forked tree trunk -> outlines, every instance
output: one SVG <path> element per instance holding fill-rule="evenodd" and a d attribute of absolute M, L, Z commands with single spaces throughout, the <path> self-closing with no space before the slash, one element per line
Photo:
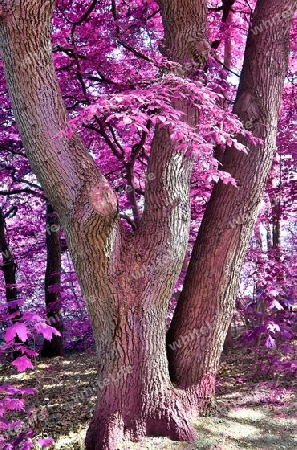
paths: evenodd
<path fill-rule="evenodd" d="M 41 356 L 48 357 L 61 356 L 64 354 L 63 339 L 63 320 L 61 314 L 61 295 L 60 291 L 61 287 L 61 258 L 60 225 L 59 218 L 53 209 L 51 204 L 47 201 L 46 208 L 46 235 L 47 261 L 44 284 L 45 300 L 48 324 L 57 329 L 61 335 L 59 336 L 53 334 L 50 341 L 45 339 L 41 352 Z"/>
<path fill-rule="evenodd" d="M 167 362 L 165 341 L 168 298 L 173 287 L 178 267 L 171 269 L 173 260 L 169 255 L 167 268 L 162 268 L 150 251 L 143 251 L 144 245 L 143 239 L 140 235 L 138 250 L 142 252 L 140 268 L 145 268 L 147 275 L 134 281 L 128 281 L 132 271 L 126 267 L 135 267 L 135 254 L 133 249 L 129 248 L 129 242 L 125 245 L 126 257 L 122 263 L 121 278 L 126 278 L 126 282 L 117 287 L 114 296 L 119 309 L 115 325 L 111 317 L 106 319 L 113 334 L 104 357 L 101 335 L 96 332 L 96 339 L 99 352 L 99 391 L 96 409 L 87 434 L 86 449 L 116 449 L 123 438 L 137 441 L 146 435 L 156 435 L 167 436 L 176 440 L 191 440 L 195 434 L 189 424 L 182 405 L 170 381 Z M 93 309 L 100 315 L 97 304 Z M 146 244 L 148 247 L 150 243 L 146 238 Z"/>
<path fill-rule="evenodd" d="M 230 147 L 225 151 L 223 159 L 223 170 L 229 172 L 237 181 L 238 188 L 218 182 L 213 192 L 205 213 L 192 254 L 184 285 L 167 338 L 169 360 L 171 376 L 179 388 L 185 389 L 189 396 L 196 396 L 198 405 L 204 404 L 205 410 L 211 404 L 215 389 L 215 378 L 224 341 L 231 319 L 237 292 L 239 275 L 248 243 L 250 238 L 271 165 L 276 146 L 276 131 L 284 81 L 287 71 L 290 30 L 293 16 L 297 6 L 295 0 L 258 0 L 252 20 L 253 27 L 262 25 L 263 32 L 259 33 L 249 31 L 242 72 L 234 109 L 244 124 L 248 122 L 253 124 L 253 133 L 264 141 L 261 145 L 248 145 L 249 149 L 248 155 Z M 192 334 L 187 345 L 172 349 L 172 344 L 188 334 Z M 278 17 L 279 26 L 272 24 L 272 17 Z M 263 26 L 265 21 L 272 26 Z"/>
<path fill-rule="evenodd" d="M 148 173 L 154 173 L 154 181 L 149 183 L 145 195 L 145 209 L 137 230 L 131 235 L 122 228 L 118 216 L 116 196 L 84 147 L 76 133 L 70 138 L 60 133 L 65 129 L 68 119 L 57 82 L 52 60 L 50 41 L 50 20 L 54 1 L 34 0 L 27 2 L 17 1 L 5 1 L 1 19 L 0 40 L 7 81 L 20 134 L 30 162 L 46 194 L 59 216 L 90 315 L 97 347 L 99 380 L 98 400 L 86 439 L 87 450 L 115 450 L 123 437 L 138 441 L 147 434 L 165 435 L 175 439 L 192 440 L 195 433 L 187 418 L 182 402 L 170 380 L 166 355 L 166 313 L 171 292 L 181 269 L 187 247 L 190 223 L 190 178 L 192 161 L 172 145 L 168 128 L 156 130 L 151 150 Z M 200 4 L 193 0 L 184 2 L 186 16 L 184 21 L 177 21 L 178 1 L 174 1 L 165 6 L 164 15 L 173 18 L 173 27 L 167 22 L 166 35 L 167 43 L 176 47 L 167 49 L 169 57 L 176 50 L 179 61 L 199 60 L 199 64 L 205 61 L 206 3 Z M 178 107 L 185 110 L 185 120 L 194 125 L 197 117 L 182 101 Z"/>

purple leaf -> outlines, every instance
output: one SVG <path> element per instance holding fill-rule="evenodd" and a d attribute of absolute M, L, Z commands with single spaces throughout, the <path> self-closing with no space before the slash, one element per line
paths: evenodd
<path fill-rule="evenodd" d="M 22 356 L 20 357 L 19 357 L 11 363 L 13 364 L 11 365 L 15 365 L 18 371 L 21 372 L 22 372 L 29 368 L 30 369 L 34 369 L 34 367 L 30 359 L 26 356 Z"/>
<path fill-rule="evenodd" d="M 49 437 L 41 439 L 38 439 L 39 446 L 40 444 L 41 446 L 42 447 L 48 447 L 52 445 L 53 445 L 54 441 L 53 438 Z"/>
<path fill-rule="evenodd" d="M 268 348 L 275 348 L 276 346 L 276 344 L 275 339 L 274 339 L 269 335 L 266 340 L 265 342 L 265 346 Z"/>
<path fill-rule="evenodd" d="M 44 338 L 50 341 L 52 339 L 52 335 L 54 334 L 58 336 L 60 336 L 60 332 L 55 328 L 50 326 L 45 323 L 38 323 L 34 325 L 37 333 L 41 334 L 45 337 Z"/>
<path fill-rule="evenodd" d="M 14 339 L 16 335 L 24 342 L 28 339 L 30 333 L 29 330 L 25 324 L 21 323 L 17 323 L 10 326 L 6 329 L 5 337 L 4 338 L 6 342 L 8 342 Z"/>

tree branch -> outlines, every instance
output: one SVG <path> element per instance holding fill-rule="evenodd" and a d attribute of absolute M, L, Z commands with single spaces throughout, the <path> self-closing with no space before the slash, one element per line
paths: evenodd
<path fill-rule="evenodd" d="M 76 26 L 80 25 L 82 23 L 86 20 L 88 19 L 88 18 L 95 8 L 95 7 L 97 4 L 97 0 L 93 0 L 90 5 L 88 9 L 86 11 L 81 17 L 81 18 L 74 22 L 69 22 Z"/>
<path fill-rule="evenodd" d="M 7 196 L 15 195 L 17 194 L 28 193 L 40 198 L 45 199 L 44 195 L 35 191 L 34 191 L 29 188 L 22 188 L 24 189 L 20 189 L 4 190 L 0 191 L 0 195 Z"/>
<path fill-rule="evenodd" d="M 156 65 L 156 63 L 148 57 L 137 50 L 119 38 L 118 37 L 117 41 L 119 44 L 127 50 L 131 52 L 137 57 L 142 59 L 155 65 Z"/>

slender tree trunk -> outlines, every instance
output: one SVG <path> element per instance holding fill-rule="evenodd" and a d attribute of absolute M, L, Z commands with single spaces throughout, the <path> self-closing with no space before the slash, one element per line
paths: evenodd
<path fill-rule="evenodd" d="M 271 204 L 272 226 L 272 247 L 269 252 L 270 258 L 274 260 L 277 268 L 277 273 L 276 280 L 280 286 L 284 287 L 286 282 L 285 273 L 282 258 L 281 233 L 281 228 L 282 208 L 280 194 L 280 189 L 278 188 L 275 193 L 275 197 L 270 197 Z M 288 311 L 291 309 L 286 301 L 281 295 L 278 300 L 284 309 L 284 311 Z"/>
<path fill-rule="evenodd" d="M 3 271 L 5 283 L 6 293 L 6 297 L 8 305 L 8 310 L 9 314 L 12 318 L 12 321 L 15 322 L 20 318 L 21 314 L 19 307 L 17 304 L 16 274 L 16 264 L 14 260 L 13 255 L 8 245 L 5 234 L 5 219 L 3 211 L 0 206 L 0 250 L 2 254 L 3 261 L 3 265 L 1 268 Z"/>
<path fill-rule="evenodd" d="M 276 280 L 279 286 L 285 287 L 286 280 L 285 273 L 283 265 L 282 257 L 281 234 L 282 204 L 281 206 L 281 188 L 282 180 L 280 175 L 279 184 L 277 187 L 273 187 L 272 179 L 269 179 L 268 185 L 269 187 L 269 195 L 271 207 L 271 220 L 272 226 L 271 241 L 271 245 L 268 249 L 268 256 L 274 267 L 277 271 Z M 277 299 L 283 308 L 284 311 L 278 311 L 277 315 L 282 316 L 284 312 L 290 310 L 290 308 L 283 295 L 281 295 Z"/>
<path fill-rule="evenodd" d="M 53 335 L 51 342 L 45 339 L 41 353 L 41 356 L 49 357 L 60 356 L 64 355 L 63 340 L 62 334 L 63 332 L 63 320 L 61 314 L 61 296 L 60 292 L 61 276 L 61 254 L 60 231 L 60 224 L 58 216 L 53 209 L 51 204 L 47 201 L 46 208 L 46 236 L 47 258 L 47 263 L 45 275 L 45 282 L 44 286 L 45 292 L 45 299 L 48 323 L 55 328 L 61 333 L 61 336 Z"/>
<path fill-rule="evenodd" d="M 3 270 L 5 285 L 6 295 L 6 299 L 8 307 L 8 313 L 11 318 L 12 323 L 16 323 L 21 318 L 22 314 L 19 306 L 17 302 L 16 274 L 17 266 L 15 262 L 13 254 L 10 249 L 5 235 L 5 219 L 4 212 L 0 206 L 0 250 L 2 254 L 3 264 L 1 268 Z M 13 358 L 15 359 L 22 355 L 21 351 L 13 351 Z M 24 344 L 17 335 L 14 340 L 16 344 Z"/>
<path fill-rule="evenodd" d="M 253 17 L 253 27 L 261 25 L 265 21 L 270 23 L 271 17 L 284 17 L 280 26 L 263 27 L 263 32 L 255 34 L 251 29 L 248 36 L 243 68 L 234 108 L 234 112 L 240 117 L 243 123 L 249 121 L 253 122 L 253 131 L 256 136 L 263 139 L 263 143 L 255 146 L 248 143 L 241 138 L 249 147 L 248 155 L 230 147 L 225 151 L 223 159 L 223 170 L 229 172 L 237 181 L 238 188 L 219 182 L 216 186 L 207 207 L 192 254 L 183 289 L 168 334 L 168 353 L 171 377 L 179 387 L 197 398 L 197 404 L 206 410 L 211 403 L 215 390 L 215 378 L 224 341 L 233 312 L 240 271 L 271 165 L 276 145 L 276 130 L 284 80 L 287 70 L 290 29 L 293 15 L 297 5 L 295 0 L 258 0 Z M 193 333 L 187 345 L 172 349 L 172 344 L 188 334 Z"/>
<path fill-rule="evenodd" d="M 270 251 L 272 247 L 272 235 L 271 230 L 269 225 L 268 225 L 266 230 L 267 234 L 266 240 L 267 244 L 267 248 L 269 252 Z"/>
<path fill-rule="evenodd" d="M 275 198 L 270 198 L 271 202 L 272 224 L 272 243 L 273 247 L 276 251 L 276 258 L 279 262 L 280 258 L 281 248 L 281 202 L 279 197 L 277 193 Z"/>
<path fill-rule="evenodd" d="M 272 247 L 270 253 L 270 255 L 279 265 L 281 261 L 281 215 L 282 211 L 281 209 L 280 188 L 275 189 L 271 186 L 272 191 L 270 195 L 271 211 L 272 233 Z M 280 269 L 278 276 L 278 281 L 283 282 L 284 280 L 282 270 Z"/>

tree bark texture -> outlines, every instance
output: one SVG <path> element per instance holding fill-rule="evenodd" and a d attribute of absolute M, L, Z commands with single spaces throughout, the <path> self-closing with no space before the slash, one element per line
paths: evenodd
<path fill-rule="evenodd" d="M 284 17 L 280 26 L 263 27 L 263 32 L 256 34 L 250 29 L 248 35 L 242 72 L 233 111 L 239 116 L 243 123 L 252 122 L 254 135 L 263 140 L 261 145 L 252 145 L 242 138 L 238 138 L 249 147 L 248 155 L 233 148 L 226 148 L 222 161 L 224 170 L 230 173 L 237 181 L 237 187 L 219 182 L 216 186 L 207 207 L 195 244 L 181 295 L 167 336 L 169 361 L 171 377 L 178 387 L 197 397 L 197 402 L 201 404 L 201 397 L 205 397 L 205 407 L 214 393 L 214 383 L 223 344 L 232 316 L 238 285 L 239 274 L 268 176 L 276 146 L 276 131 L 284 81 L 287 72 L 290 30 L 293 16 L 297 6 L 297 1 L 259 0 L 252 18 L 252 27 L 260 26 L 265 21 L 271 23 L 270 19 L 277 15 Z M 172 349 L 172 345 L 190 333 L 192 337 L 187 344 Z"/>
<path fill-rule="evenodd" d="M 8 311 L 11 316 L 13 321 L 16 322 L 20 318 L 21 314 L 19 307 L 17 304 L 16 274 L 16 269 L 17 267 L 7 241 L 5 234 L 5 219 L 4 212 L 0 206 L 0 249 L 2 256 L 3 261 L 3 265 L 1 268 L 3 271 L 5 283 L 6 291 L 6 298 L 8 305 Z"/>

